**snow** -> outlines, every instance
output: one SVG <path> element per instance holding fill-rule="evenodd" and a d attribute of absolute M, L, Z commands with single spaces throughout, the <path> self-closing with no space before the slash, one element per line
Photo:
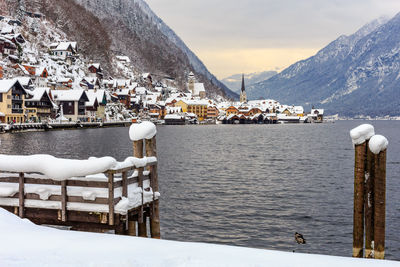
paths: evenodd
<path fill-rule="evenodd" d="M 63 180 L 77 176 L 84 176 L 104 172 L 110 169 L 117 164 L 116 160 L 110 157 L 96 158 L 91 158 L 88 160 L 79 160 L 61 159 L 48 155 L 15 156 L 5 155 L 0 155 L 0 170 L 10 172 L 31 172 L 44 174 L 47 178 L 57 180 Z"/>
<path fill-rule="evenodd" d="M 372 125 L 368 124 L 364 124 L 357 127 L 350 131 L 350 135 L 352 139 L 353 145 L 358 145 L 362 144 L 366 141 L 370 139 L 371 137 L 375 135 L 374 127 Z"/>
<path fill-rule="evenodd" d="M 138 141 L 144 139 L 151 139 L 155 136 L 157 132 L 156 127 L 153 123 L 146 121 L 139 124 L 132 124 L 129 131 L 129 135 L 131 140 L 134 141 Z"/>
<path fill-rule="evenodd" d="M 81 89 L 77 89 L 73 90 L 52 90 L 53 99 L 56 101 L 79 101 L 81 98 L 84 93 L 85 95 L 85 91 Z"/>
<path fill-rule="evenodd" d="M 90 233 L 62 230 L 36 225 L 25 219 L 21 219 L 15 215 L 0 208 L 0 235 L 5 242 L 0 242 L 0 261 L 2 266 L 148 266 L 270 266 L 279 267 L 296 266 L 303 267 L 307 266 L 342 267 L 399 266 L 399 262 L 366 259 L 362 259 L 284 252 L 219 245 L 161 240 L 106 234 Z"/>
<path fill-rule="evenodd" d="M 389 144 L 388 139 L 381 135 L 376 135 L 372 137 L 369 142 L 369 148 L 372 153 L 376 154 L 376 155 L 385 150 L 386 150 Z"/>

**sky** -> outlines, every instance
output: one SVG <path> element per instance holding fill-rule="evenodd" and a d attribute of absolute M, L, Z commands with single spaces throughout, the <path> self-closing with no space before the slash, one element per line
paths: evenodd
<path fill-rule="evenodd" d="M 305 59 L 313 55 L 341 35 L 350 35 L 372 20 L 384 16 L 393 16 L 400 12 L 400 0 L 239 0 L 146 0 L 155 13 L 166 22 L 198 57 L 202 60 L 211 72 L 221 79 L 233 74 L 258 72 L 269 70 L 275 70 L 280 71 L 301 59 Z"/>

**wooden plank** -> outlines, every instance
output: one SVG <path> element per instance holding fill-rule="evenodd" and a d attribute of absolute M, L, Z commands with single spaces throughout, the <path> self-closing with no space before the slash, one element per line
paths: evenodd
<path fill-rule="evenodd" d="M 127 172 L 123 172 L 122 175 L 122 196 L 124 197 L 128 197 L 128 185 Z"/>
<path fill-rule="evenodd" d="M 25 181 L 24 177 L 24 173 L 20 173 L 19 176 L 19 217 L 24 218 L 24 202 L 25 194 L 24 185 Z"/>
<path fill-rule="evenodd" d="M 61 184 L 61 208 L 62 206 L 61 213 L 62 221 L 65 222 L 67 221 L 67 187 L 67 183 L 64 179 Z"/>
<path fill-rule="evenodd" d="M 114 197 L 114 175 L 113 173 L 109 173 L 108 179 L 108 194 L 109 204 L 108 202 L 109 208 L 109 225 L 114 225 L 114 201 L 113 203 Z"/>
<path fill-rule="evenodd" d="M 81 203 L 94 204 L 108 205 L 110 199 L 106 198 L 96 198 L 94 201 L 90 200 L 86 200 L 82 198 L 84 197 L 72 196 L 67 196 L 67 202 Z M 25 195 L 25 199 L 34 200 L 42 200 L 38 194 L 32 193 L 26 193 Z M 60 195 L 52 195 L 46 200 L 51 201 L 62 201 L 62 196 Z M 114 198 L 114 204 L 117 204 L 121 199 L 121 197 L 118 197 Z M 18 198 L 19 194 L 18 193 L 11 198 Z"/>

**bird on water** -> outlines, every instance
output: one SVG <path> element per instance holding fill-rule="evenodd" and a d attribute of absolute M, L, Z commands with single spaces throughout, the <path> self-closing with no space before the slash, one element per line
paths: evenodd
<path fill-rule="evenodd" d="M 296 232 L 295 235 L 295 239 L 298 244 L 306 244 L 306 241 L 302 234 Z"/>

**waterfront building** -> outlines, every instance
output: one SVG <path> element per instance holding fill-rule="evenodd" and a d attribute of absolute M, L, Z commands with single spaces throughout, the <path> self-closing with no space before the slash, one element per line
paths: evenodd
<path fill-rule="evenodd" d="M 82 121 L 86 121 L 85 102 L 89 101 L 88 97 L 85 91 L 80 89 L 73 90 L 52 90 L 51 92 L 53 99 L 61 110 L 62 107 L 63 111 L 64 117 L 73 121 L 81 120 Z"/>
<path fill-rule="evenodd" d="M 25 100 L 25 110 L 26 118 L 34 122 L 39 122 L 48 120 L 51 116 L 54 105 L 49 95 L 50 88 L 37 88 L 32 91 L 25 91 L 28 93 Z"/>
<path fill-rule="evenodd" d="M 25 121 L 24 110 L 24 104 L 26 92 L 23 87 L 17 79 L 8 79 L 6 80 L 0 80 L 0 121 L 3 123 L 21 123 Z"/>

